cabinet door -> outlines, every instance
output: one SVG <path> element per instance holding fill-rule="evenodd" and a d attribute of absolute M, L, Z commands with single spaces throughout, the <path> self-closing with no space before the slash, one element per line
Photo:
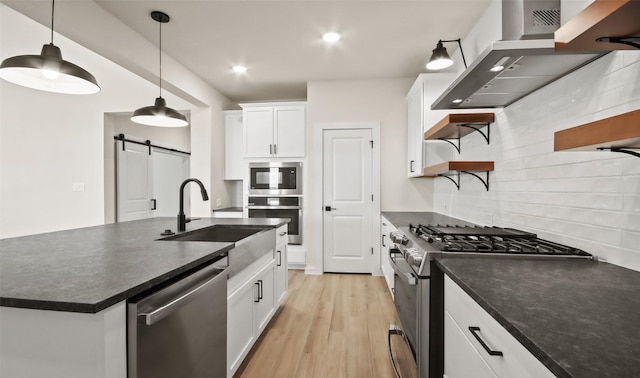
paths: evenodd
<path fill-rule="evenodd" d="M 419 82 L 414 85 L 407 98 L 408 112 L 407 148 L 408 154 L 407 171 L 409 177 L 421 176 L 423 169 L 423 121 L 424 82 Z"/>
<path fill-rule="evenodd" d="M 280 305 L 286 293 L 288 288 L 287 249 L 287 241 L 279 243 L 276 247 L 275 264 L 275 287 L 276 305 L 276 309 Z"/>
<path fill-rule="evenodd" d="M 243 136 L 242 111 L 229 111 L 225 113 L 224 120 L 225 142 L 225 159 L 224 180 L 243 180 L 246 173 L 245 164 L 243 160 Z"/>
<path fill-rule="evenodd" d="M 228 297 L 227 310 L 228 319 L 227 324 L 227 376 L 230 378 L 240 365 L 252 346 L 256 338 L 255 315 L 254 309 L 257 298 L 257 287 L 252 279 L 237 290 Z"/>
<path fill-rule="evenodd" d="M 274 107 L 275 137 L 275 155 L 278 157 L 304 157 L 305 153 L 306 106 L 283 106 L 281 107 Z"/>
<path fill-rule="evenodd" d="M 271 263 L 261 271 L 256 278 L 256 281 L 259 295 L 258 300 L 255 304 L 256 316 L 257 333 L 259 336 L 268 323 L 275 312 L 274 273 L 275 268 L 273 263 Z"/>
<path fill-rule="evenodd" d="M 389 261 L 389 251 L 392 245 L 390 238 L 390 234 L 395 228 L 389 223 L 390 222 L 383 217 L 381 219 L 381 269 L 386 282 L 392 296 L 394 298 L 394 273 Z"/>
<path fill-rule="evenodd" d="M 444 373 L 447 378 L 495 378 L 497 377 L 467 338 L 448 312 L 445 310 L 445 344 L 444 348 L 445 358 L 445 362 Z"/>
<path fill-rule="evenodd" d="M 273 107 L 256 107 L 243 110 L 244 147 L 244 157 L 271 157 L 273 149 L 274 139 Z"/>

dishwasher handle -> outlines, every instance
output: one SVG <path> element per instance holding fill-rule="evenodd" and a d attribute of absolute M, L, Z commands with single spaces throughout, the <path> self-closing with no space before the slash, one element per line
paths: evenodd
<path fill-rule="evenodd" d="M 226 280 L 228 276 L 219 270 L 217 274 L 202 284 L 175 297 L 163 304 L 156 306 L 156 308 L 151 311 L 143 312 L 138 312 L 137 316 L 145 317 L 145 324 L 151 326 L 179 309 L 180 307 L 189 302 L 200 292 L 213 285 L 218 281 L 222 279 Z"/>

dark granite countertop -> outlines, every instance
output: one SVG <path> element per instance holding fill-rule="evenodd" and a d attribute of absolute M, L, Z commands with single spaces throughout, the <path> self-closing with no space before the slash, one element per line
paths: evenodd
<path fill-rule="evenodd" d="M 152 218 L 141 220 L 0 240 L 0 306 L 87 313 L 95 313 L 208 262 L 233 247 L 234 243 L 160 241 L 162 231 L 166 229 L 176 229 L 176 218 Z M 217 224 L 232 225 L 253 225 L 275 228 L 286 224 L 290 219 L 260 218 L 202 218 L 187 224 L 187 232 Z"/>
<path fill-rule="evenodd" d="M 640 377 L 640 273 L 604 262 L 576 261 L 533 260 L 488 258 L 443 258 L 436 261 L 439 267 L 488 312 L 523 345 L 558 377 Z"/>

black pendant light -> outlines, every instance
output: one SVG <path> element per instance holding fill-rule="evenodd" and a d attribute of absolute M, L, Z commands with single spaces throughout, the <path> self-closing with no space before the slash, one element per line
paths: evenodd
<path fill-rule="evenodd" d="M 63 59 L 59 48 L 53 44 L 55 0 L 52 0 L 51 23 L 51 42 L 43 46 L 40 55 L 24 55 L 11 57 L 4 60 L 0 66 L 0 78 L 21 86 L 50 92 L 70 94 L 92 94 L 101 91 L 94 76 L 82 68 Z"/>
<path fill-rule="evenodd" d="M 170 21 L 169 16 L 163 12 L 157 11 L 151 12 L 151 18 L 159 23 L 160 27 L 159 49 L 160 61 L 159 69 L 160 77 L 159 84 L 160 96 L 156 98 L 153 106 L 149 106 L 138 109 L 132 115 L 131 120 L 137 123 L 153 126 L 166 127 L 183 127 L 189 125 L 185 116 L 173 109 L 166 106 L 166 102 L 162 95 L 162 24 Z"/>

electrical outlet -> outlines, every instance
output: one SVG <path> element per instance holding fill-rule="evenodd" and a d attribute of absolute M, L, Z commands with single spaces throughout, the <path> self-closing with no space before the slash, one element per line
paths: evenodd
<path fill-rule="evenodd" d="M 220 198 L 216 198 L 216 207 L 218 207 L 218 208 L 222 206 L 222 199 Z"/>
<path fill-rule="evenodd" d="M 75 192 L 84 192 L 85 190 L 85 184 L 83 183 L 73 183 L 72 186 L 72 191 Z"/>

